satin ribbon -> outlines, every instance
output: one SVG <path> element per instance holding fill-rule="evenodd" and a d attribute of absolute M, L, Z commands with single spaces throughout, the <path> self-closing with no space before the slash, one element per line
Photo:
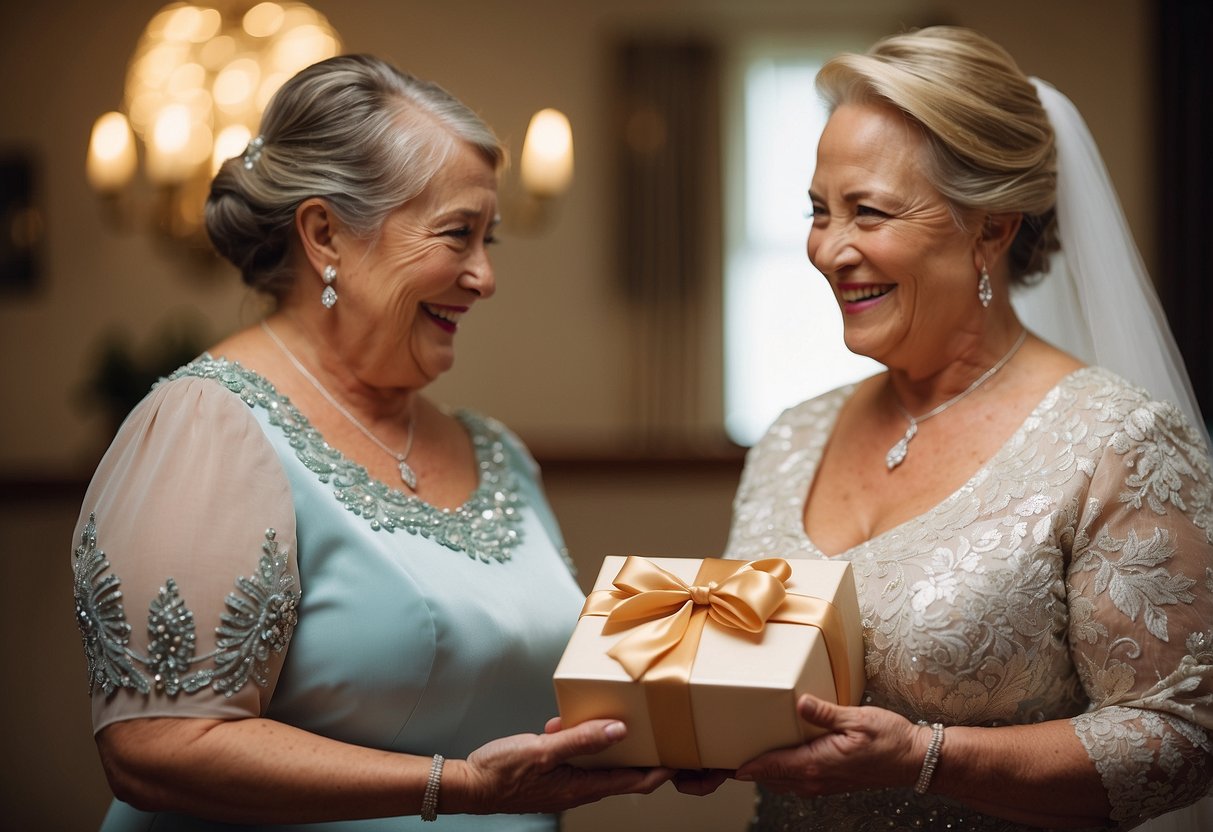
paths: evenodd
<path fill-rule="evenodd" d="M 691 585 L 642 557 L 628 557 L 613 583 L 616 589 L 591 592 L 583 606 L 582 615 L 606 616 L 603 635 L 633 630 L 608 651 L 608 655 L 618 661 L 632 679 L 643 683 L 660 759 L 664 765 L 689 769 L 702 768 L 691 707 L 690 678 L 701 635 L 709 620 L 717 625 L 759 634 L 768 622 L 791 623 L 816 627 L 823 633 L 839 704 L 850 703 L 850 668 L 841 616 L 831 603 L 821 598 L 786 592 L 786 583 L 793 571 L 785 559 L 772 558 L 748 562 L 705 558 Z"/>

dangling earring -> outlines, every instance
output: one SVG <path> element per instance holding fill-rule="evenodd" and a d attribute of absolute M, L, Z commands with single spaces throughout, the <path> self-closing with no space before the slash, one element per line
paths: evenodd
<path fill-rule="evenodd" d="M 983 263 L 978 284 L 978 298 L 984 309 L 988 308 L 993 298 L 993 293 L 990 278 L 986 267 Z"/>
<path fill-rule="evenodd" d="M 322 274 L 322 279 L 325 284 L 325 288 L 322 293 L 321 298 L 321 302 L 327 309 L 331 309 L 337 302 L 338 296 L 332 285 L 337 276 L 337 270 L 333 265 L 329 264 L 324 267 Z"/>

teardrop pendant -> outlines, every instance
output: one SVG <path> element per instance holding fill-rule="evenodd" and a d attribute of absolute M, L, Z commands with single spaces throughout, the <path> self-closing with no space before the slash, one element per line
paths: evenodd
<path fill-rule="evenodd" d="M 913 420 L 911 420 L 904 436 L 895 443 L 890 449 L 886 455 L 886 465 L 890 472 L 903 462 L 907 455 L 909 442 L 913 439 L 917 432 L 917 423 Z"/>
<path fill-rule="evenodd" d="M 401 479 L 410 489 L 415 491 L 417 486 L 417 478 L 416 474 L 410 465 L 400 458 L 398 468 Z"/>

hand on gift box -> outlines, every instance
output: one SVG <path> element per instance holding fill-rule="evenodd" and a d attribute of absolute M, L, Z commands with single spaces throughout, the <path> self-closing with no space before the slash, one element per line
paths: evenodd
<path fill-rule="evenodd" d="M 930 731 L 889 710 L 875 707 L 843 707 L 806 694 L 797 703 L 798 714 L 808 722 L 828 732 L 800 746 L 768 752 L 746 763 L 736 771 L 736 780 L 761 782 L 768 789 L 779 793 L 790 792 L 805 796 L 841 793 L 873 788 L 906 787 L 914 784 L 929 744 Z"/>
<path fill-rule="evenodd" d="M 620 768 L 589 770 L 566 765 L 569 758 L 601 752 L 626 737 L 626 726 L 617 720 L 602 719 L 592 720 L 565 731 L 558 717 L 548 721 L 543 735 L 521 734 L 492 741 L 471 753 L 465 761 L 448 760 L 443 776 L 442 793 L 448 795 L 446 812 L 483 813 L 518 813 L 557 812 L 617 794 L 649 793 L 671 778 L 673 771 L 665 768 Z"/>

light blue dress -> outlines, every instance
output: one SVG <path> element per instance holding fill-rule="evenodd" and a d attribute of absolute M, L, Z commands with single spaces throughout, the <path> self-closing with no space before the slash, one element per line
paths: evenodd
<path fill-rule="evenodd" d="M 87 655 L 95 731 L 115 721 L 146 716 L 268 717 L 339 741 L 416 755 L 461 758 L 490 739 L 522 732 L 539 732 L 556 711 L 550 677 L 583 603 L 531 456 L 501 424 L 463 411 L 457 415 L 474 442 L 481 485 L 459 510 L 439 510 L 372 479 L 328 444 L 267 380 L 235 364 L 203 356 L 156 387 L 128 418 L 95 475 L 83 507 L 73 559 L 77 613 Z M 178 816 L 151 816 L 115 800 L 103 827 L 104 831 L 217 829 L 225 826 Z M 426 829 L 554 830 L 555 816 L 441 816 Z M 399 830 L 424 828 L 417 817 L 306 825 L 299 829 Z"/>

